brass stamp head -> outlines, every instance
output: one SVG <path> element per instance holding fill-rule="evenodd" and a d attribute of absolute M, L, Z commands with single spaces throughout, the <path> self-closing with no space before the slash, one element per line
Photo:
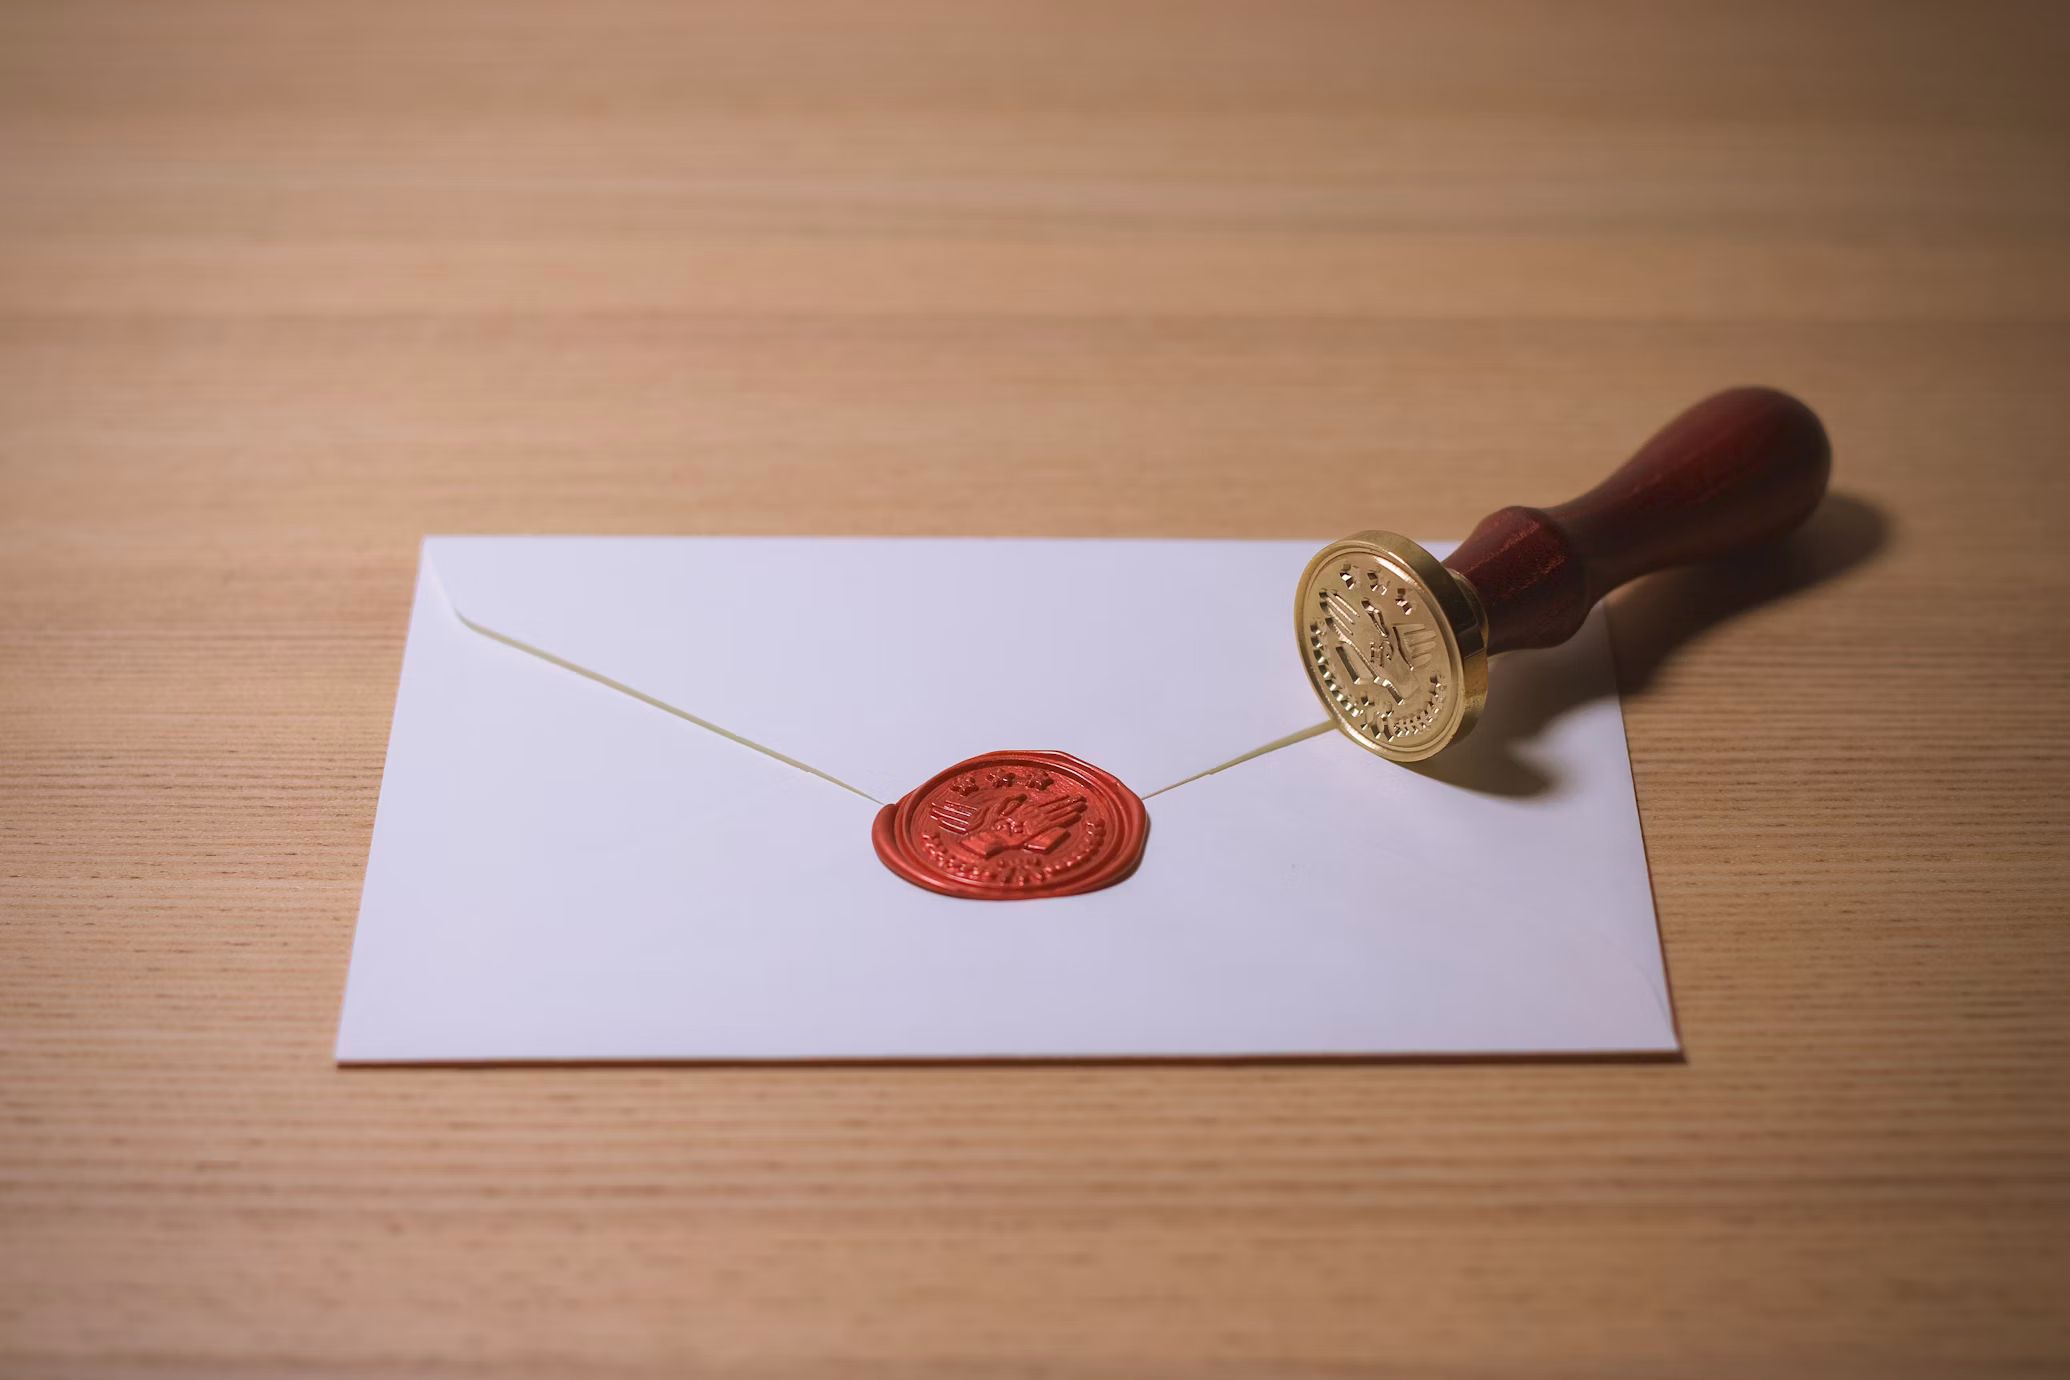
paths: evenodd
<path fill-rule="evenodd" d="M 1410 762 L 1428 758 L 1471 729 L 1486 698 L 1488 629 L 1474 590 L 1418 544 L 1394 533 L 1371 529 L 1329 544 L 1314 557 L 1299 580 L 1294 625 L 1309 679 L 1342 732 L 1368 749 L 1391 760 Z"/>

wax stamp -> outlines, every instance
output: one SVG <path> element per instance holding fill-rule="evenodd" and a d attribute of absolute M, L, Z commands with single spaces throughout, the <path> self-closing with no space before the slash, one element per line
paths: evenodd
<path fill-rule="evenodd" d="M 1764 388 L 1740 388 L 1715 395 L 1683 412 L 1597 487 L 1567 503 L 1546 509 L 1512 506 L 1490 514 L 1442 564 L 1417 543 L 1387 530 L 1365 530 L 1325 546 L 1307 566 L 1297 585 L 1294 621 L 1299 653 L 1310 681 L 1341 732 L 1372 752 L 1399 762 L 1429 758 L 1470 731 L 1488 694 L 1488 657 L 1508 650 L 1556 646 L 1574 634 L 1599 598 L 1631 579 L 1664 568 L 1711 559 L 1780 537 L 1800 525 L 1821 501 L 1830 471 L 1830 447 L 1817 415 L 1791 395 Z"/>

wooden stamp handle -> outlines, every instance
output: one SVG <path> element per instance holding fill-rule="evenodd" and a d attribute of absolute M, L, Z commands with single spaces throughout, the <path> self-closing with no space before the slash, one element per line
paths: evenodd
<path fill-rule="evenodd" d="M 1631 579 L 1663 568 L 1706 560 L 1780 537 L 1804 522 L 1823 497 L 1830 469 L 1830 444 L 1816 415 L 1799 400 L 1778 390 L 1748 387 L 1721 392 L 1689 408 L 1649 440 L 1631 459 L 1587 494 L 1552 508 L 1507 507 L 1483 519 L 1445 564 L 1472 584 L 1487 616 L 1489 653 L 1556 645 L 1573 635 L 1598 599 Z"/>

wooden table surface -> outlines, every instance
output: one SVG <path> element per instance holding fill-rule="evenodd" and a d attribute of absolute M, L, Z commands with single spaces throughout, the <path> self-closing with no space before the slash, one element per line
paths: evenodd
<path fill-rule="evenodd" d="M 2070 18 L 2042 5 L 1200 5 L 251 3 L 9 5 L 0 23 L 0 1375 L 908 1376 L 1976 1376 L 2070 1367 L 2070 1018 L 2070 704 L 2070 407 Z M 1757 379 L 1797 389 L 1829 419 L 1838 494 L 1784 556 L 1634 587 L 1615 612 L 1632 754 L 1687 1058 L 1682 1062 L 338 1071 L 330 1053 L 422 532 L 1018 533 L 1312 537 L 1373 524 L 1455 535 L 1496 504 L 1567 498 L 1702 392 Z"/>

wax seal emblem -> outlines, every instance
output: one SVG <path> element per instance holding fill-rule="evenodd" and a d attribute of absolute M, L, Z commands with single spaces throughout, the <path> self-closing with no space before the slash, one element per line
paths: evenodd
<path fill-rule="evenodd" d="M 916 885 L 954 897 L 997 900 L 1024 899 L 1075 894 L 1110 886 L 1128 876 L 1140 861 L 1148 832 L 1148 814 L 1141 800 L 1115 776 L 1065 753 L 1049 751 L 1012 751 L 983 754 L 948 768 L 877 814 L 872 839 L 879 857 L 892 872 Z"/>

